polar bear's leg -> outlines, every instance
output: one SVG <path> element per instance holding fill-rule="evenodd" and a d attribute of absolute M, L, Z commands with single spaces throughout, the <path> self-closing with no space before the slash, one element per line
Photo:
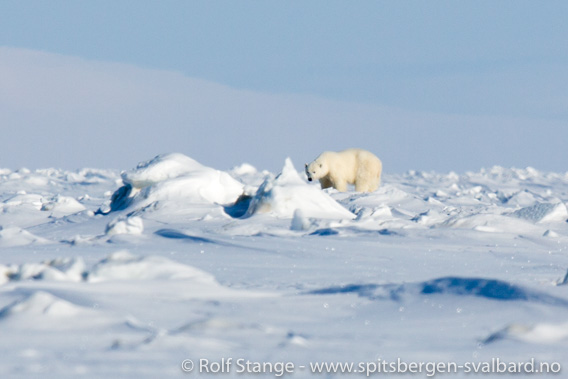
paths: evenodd
<path fill-rule="evenodd" d="M 373 192 L 377 190 L 379 186 L 378 181 L 379 180 L 373 179 L 373 182 L 368 183 L 365 188 L 365 189 L 362 190 L 362 192 Z"/>
<path fill-rule="evenodd" d="M 359 180 L 357 180 L 355 184 L 355 190 L 358 192 L 370 192 L 374 191 L 369 184 L 370 183 L 365 183 Z"/>
<path fill-rule="evenodd" d="M 336 180 L 332 183 L 334 184 L 333 187 L 339 191 L 342 192 L 346 192 L 347 190 L 347 182 L 344 180 Z"/>
<path fill-rule="evenodd" d="M 358 192 L 373 192 L 377 190 L 379 186 L 379 182 L 377 178 L 369 178 L 369 182 L 367 182 L 359 180 L 355 183 L 355 190 Z"/>
<path fill-rule="evenodd" d="M 365 165 L 360 165 L 358 168 L 355 181 L 355 190 L 359 192 L 370 192 L 370 186 L 371 188 L 373 178 L 372 178 Z"/>
<path fill-rule="evenodd" d="M 321 186 L 322 190 L 323 189 L 329 188 L 334 186 L 333 185 L 329 178 L 325 177 L 319 179 Z"/>
<path fill-rule="evenodd" d="M 378 188 L 379 184 L 379 175 L 376 168 L 369 162 L 365 161 L 358 167 L 356 180 L 355 181 L 355 187 L 356 191 L 361 192 L 373 192 Z"/>

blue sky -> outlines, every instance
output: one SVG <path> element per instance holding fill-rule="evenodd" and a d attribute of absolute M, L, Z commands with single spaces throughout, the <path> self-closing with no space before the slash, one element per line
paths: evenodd
<path fill-rule="evenodd" d="M 567 171 L 564 141 L 568 140 L 568 2 L 562 1 L 254 1 L 4 1 L 0 3 L 0 43 L 4 74 L 13 80 L 0 86 L 0 108 L 14 129 L 6 134 L 15 142 L 0 153 L 0 166 L 15 168 L 51 166 L 70 168 L 85 166 L 126 168 L 157 153 L 177 150 L 222 170 L 245 161 L 276 171 L 288 155 L 298 166 L 323 150 L 359 146 L 375 151 L 392 171 L 418 170 L 474 170 L 492 165 L 531 166 L 546 170 Z M 89 151 L 88 146 L 106 146 L 106 153 Z M 188 99 L 196 98 L 206 102 L 194 109 Z"/>

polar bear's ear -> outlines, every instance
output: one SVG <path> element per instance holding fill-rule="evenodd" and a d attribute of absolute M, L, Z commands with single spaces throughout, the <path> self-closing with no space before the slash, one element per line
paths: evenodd
<path fill-rule="evenodd" d="M 305 165 L 306 169 L 308 165 L 306 162 Z"/>

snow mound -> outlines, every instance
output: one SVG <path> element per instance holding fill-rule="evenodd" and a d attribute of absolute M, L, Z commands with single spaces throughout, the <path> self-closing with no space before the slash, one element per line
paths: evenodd
<path fill-rule="evenodd" d="M 516 217 L 537 223 L 558 222 L 565 222 L 568 218 L 568 211 L 566 205 L 563 203 L 550 204 L 552 203 L 536 203 L 537 204 L 517 210 L 512 215 Z"/>
<path fill-rule="evenodd" d="M 436 225 L 441 223 L 445 221 L 446 217 L 435 210 L 431 209 L 421 213 L 413 218 L 412 220 L 418 224 L 428 226 Z"/>
<path fill-rule="evenodd" d="M 300 231 L 308 230 L 312 226 L 312 222 L 304 216 L 303 211 L 302 213 L 301 209 L 296 209 L 294 212 L 291 224 L 291 230 Z"/>
<path fill-rule="evenodd" d="M 559 234 L 551 230 L 547 230 L 543 233 L 543 237 L 552 238 L 559 238 L 560 236 Z"/>
<path fill-rule="evenodd" d="M 120 217 L 112 221 L 108 224 L 104 233 L 108 236 L 119 234 L 126 234 L 139 235 L 143 233 L 144 227 L 142 218 L 135 216 L 130 217 Z"/>
<path fill-rule="evenodd" d="M 151 205 L 165 202 L 182 204 L 191 203 L 226 204 L 234 202 L 243 192 L 244 185 L 225 172 L 209 168 L 182 154 L 172 153 L 158 156 L 147 162 L 142 163 L 135 169 L 122 174 L 124 186 L 119 188 L 113 195 L 109 209 L 103 210 L 103 214 L 111 211 L 124 209 L 134 205 L 139 209 Z"/>
<path fill-rule="evenodd" d="M 35 279 L 33 280 L 43 280 L 64 281 L 77 282 L 81 281 L 86 270 L 85 262 L 81 257 L 75 258 L 59 258 L 40 263 L 26 263 L 19 265 L 10 265 L 8 266 L 0 265 L 0 284 L 10 281 Z"/>
<path fill-rule="evenodd" d="M 87 168 L 83 168 L 76 172 L 61 171 L 59 170 L 56 171 L 59 177 L 63 177 L 66 182 L 79 184 L 92 186 L 90 185 L 104 184 L 110 181 L 116 181 L 116 173 L 111 170 L 99 169 Z M 37 170 L 40 172 L 47 171 L 45 170 Z M 48 172 L 48 173 L 53 175 L 52 173 Z"/>
<path fill-rule="evenodd" d="M 497 214 L 487 213 L 479 213 L 481 214 L 476 214 L 464 216 L 459 215 L 450 217 L 449 219 L 440 224 L 442 227 L 446 227 L 460 229 L 469 229 L 481 232 L 492 233 L 509 233 L 530 232 L 533 227 L 524 221 Z"/>
<path fill-rule="evenodd" d="M 533 325 L 529 325 L 514 323 L 492 334 L 484 340 L 485 343 L 489 343 L 505 339 L 510 339 L 529 343 L 544 344 L 551 344 L 568 341 L 568 323 L 558 324 L 540 323 Z"/>
<path fill-rule="evenodd" d="M 356 216 L 338 203 L 326 193 L 316 186 L 309 185 L 303 180 L 295 169 L 290 158 L 287 158 L 281 174 L 274 179 L 268 178 L 263 182 L 252 199 L 246 214 L 246 216 L 252 216 L 256 214 L 269 213 L 277 217 L 286 218 L 293 218 L 294 214 L 297 209 L 301 210 L 303 217 L 321 218 L 330 219 L 352 219 Z"/>
<path fill-rule="evenodd" d="M 235 176 L 237 176 L 254 175 L 258 173 L 257 169 L 253 166 L 252 165 L 247 163 L 243 163 L 242 165 L 236 166 L 231 169 L 229 173 Z"/>
<path fill-rule="evenodd" d="M 4 319 L 12 316 L 19 317 L 22 315 L 29 315 L 34 316 L 43 315 L 55 318 L 70 318 L 76 316 L 84 310 L 80 307 L 46 292 L 41 291 L 37 291 L 26 298 L 11 304 L 0 310 L 0 319 Z"/>
<path fill-rule="evenodd" d="M 234 202 L 243 192 L 243 185 L 224 172 L 208 168 L 203 170 L 193 172 L 180 177 L 162 182 L 145 188 L 141 191 L 141 196 L 150 202 L 161 201 L 174 201 L 178 200 L 187 201 L 198 203 L 207 203 L 226 204 Z"/>
<path fill-rule="evenodd" d="M 88 282 L 96 282 L 112 280 L 158 280 L 181 279 L 191 279 L 198 282 L 211 284 L 216 283 L 215 278 L 209 274 L 193 267 L 178 263 L 163 257 L 158 256 L 138 257 L 126 251 L 121 251 L 111 255 L 105 259 L 96 264 L 87 275 Z"/>
<path fill-rule="evenodd" d="M 51 212 L 52 216 L 56 217 L 60 217 L 69 215 L 77 213 L 85 210 L 86 209 L 83 205 L 73 198 L 67 196 L 57 195 L 52 199 L 42 204 L 41 210 Z"/>
<path fill-rule="evenodd" d="M 252 197 L 256 192 L 259 186 L 264 182 L 267 177 L 275 177 L 271 172 L 265 170 L 259 171 L 253 166 L 247 163 L 242 164 L 234 167 L 227 172 L 232 176 L 232 177 L 245 184 L 244 191 L 243 189 L 244 195 Z"/>
<path fill-rule="evenodd" d="M 505 204 L 522 207 L 527 207 L 535 204 L 537 196 L 529 191 L 523 190 L 524 191 L 519 191 L 512 194 L 513 195 L 508 195 L 504 193 L 498 193 L 498 195 L 502 200 Z"/>
<path fill-rule="evenodd" d="M 40 210 L 43 204 L 43 196 L 36 194 L 29 194 L 24 191 L 22 191 L 17 194 L 7 199 L 0 204 L 0 210 L 4 213 L 15 213 L 20 212 L 23 210 Z"/>
<path fill-rule="evenodd" d="M 34 280 L 80 282 L 84 281 L 91 282 L 97 282 L 113 280 L 158 280 L 181 279 L 191 279 L 199 283 L 216 284 L 215 278 L 210 274 L 190 266 L 175 262 L 166 258 L 158 256 L 138 257 L 126 251 L 119 251 L 98 262 L 89 269 L 81 257 L 71 258 L 59 258 L 39 263 L 26 263 L 19 265 L 0 265 L 0 285 L 10 281 Z"/>
<path fill-rule="evenodd" d="M 0 225 L 0 247 L 10 247 L 23 246 L 33 244 L 45 244 L 50 243 L 50 241 L 41 237 L 36 236 L 29 232 L 25 230 L 18 227 L 14 227 L 2 228 Z"/>
<path fill-rule="evenodd" d="M 130 185 L 135 188 L 143 188 L 169 179 L 176 178 L 180 176 L 204 169 L 206 168 L 191 158 L 179 153 L 171 153 L 157 156 L 149 161 L 139 163 L 136 169 L 122 173 L 123 182 Z"/>

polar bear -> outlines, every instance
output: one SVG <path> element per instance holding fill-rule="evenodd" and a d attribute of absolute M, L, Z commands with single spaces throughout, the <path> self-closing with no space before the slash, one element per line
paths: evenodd
<path fill-rule="evenodd" d="M 362 149 L 349 149 L 338 152 L 326 151 L 319 155 L 313 162 L 305 165 L 305 170 L 309 181 L 315 180 L 319 180 L 323 189 L 331 187 L 343 192 L 347 190 L 347 184 L 355 184 L 355 190 L 359 192 L 373 192 L 379 187 L 382 170 L 382 161 L 372 153 Z"/>

